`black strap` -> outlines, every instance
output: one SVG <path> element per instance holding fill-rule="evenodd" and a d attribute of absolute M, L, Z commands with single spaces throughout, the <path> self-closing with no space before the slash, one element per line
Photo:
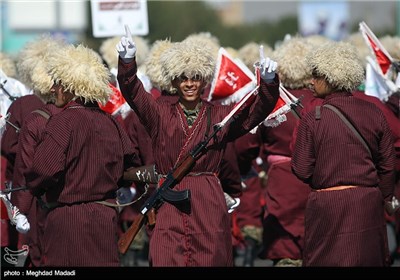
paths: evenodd
<path fill-rule="evenodd" d="M 356 136 L 365 147 L 368 151 L 370 156 L 372 157 L 372 154 L 367 144 L 361 135 L 356 129 L 341 112 L 335 107 L 331 105 L 327 104 L 326 104 L 322 106 L 331 110 L 337 114 L 342 120 L 346 125 Z"/>
<path fill-rule="evenodd" d="M 35 110 L 33 112 L 39 113 L 41 115 L 46 119 L 48 120 L 50 117 L 50 115 L 46 112 L 40 109 Z"/>
<path fill-rule="evenodd" d="M 316 106 L 315 111 L 315 116 L 316 120 L 320 120 L 321 118 L 321 110 L 320 106 Z"/>

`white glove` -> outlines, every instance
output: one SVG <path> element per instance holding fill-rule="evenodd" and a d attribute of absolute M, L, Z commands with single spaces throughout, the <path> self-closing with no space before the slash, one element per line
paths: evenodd
<path fill-rule="evenodd" d="M 273 61 L 269 57 L 265 58 L 264 55 L 264 50 L 262 44 L 260 47 L 260 59 L 259 63 L 260 71 L 260 76 L 265 82 L 270 83 L 272 82 L 275 76 L 276 71 L 277 67 L 277 62 Z"/>
<path fill-rule="evenodd" d="M 25 234 L 26 233 L 30 230 L 30 225 L 26 216 L 20 213 L 18 213 L 14 219 L 14 220 L 16 224 L 16 230 L 21 233 Z"/>
<path fill-rule="evenodd" d="M 385 202 L 385 209 L 387 213 L 387 214 L 392 215 L 397 212 L 400 208 L 400 203 L 398 199 L 394 196 L 393 196 L 391 201 L 389 201 Z"/>
<path fill-rule="evenodd" d="M 232 197 L 228 194 L 224 192 L 224 195 L 228 209 L 228 213 L 232 213 L 239 205 L 240 203 L 240 199 L 238 198 L 234 198 Z"/>
<path fill-rule="evenodd" d="M 125 32 L 126 32 L 125 36 L 122 36 L 119 43 L 115 46 L 122 60 L 126 63 L 128 63 L 132 61 L 136 54 L 136 46 L 134 42 L 133 41 L 131 33 L 128 26 L 129 25 L 125 25 Z"/>
<path fill-rule="evenodd" d="M 119 203 L 120 204 L 124 204 L 128 203 L 132 201 L 136 194 L 136 189 L 131 187 L 123 187 L 117 190 L 117 199 Z"/>

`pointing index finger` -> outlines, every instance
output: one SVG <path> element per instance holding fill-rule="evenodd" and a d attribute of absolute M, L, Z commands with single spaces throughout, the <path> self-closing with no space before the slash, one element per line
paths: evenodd
<path fill-rule="evenodd" d="M 126 36 L 127 38 L 132 40 L 132 35 L 128 25 L 126 23 L 125 25 L 125 30 Z"/>
<path fill-rule="evenodd" d="M 264 49 L 263 45 L 260 45 L 259 51 L 260 55 L 260 61 L 264 59 Z"/>

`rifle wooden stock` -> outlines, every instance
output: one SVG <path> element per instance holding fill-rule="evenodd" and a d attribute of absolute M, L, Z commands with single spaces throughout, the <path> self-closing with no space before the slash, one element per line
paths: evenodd
<path fill-rule="evenodd" d="M 143 226 L 145 217 L 143 214 L 139 213 L 134 222 L 128 229 L 119 239 L 118 244 L 118 248 L 120 253 L 125 254 L 128 250 L 130 246 L 138 232 L 141 228 Z"/>

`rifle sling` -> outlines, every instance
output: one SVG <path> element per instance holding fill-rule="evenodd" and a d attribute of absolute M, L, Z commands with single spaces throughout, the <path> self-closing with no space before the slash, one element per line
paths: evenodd
<path fill-rule="evenodd" d="M 38 110 L 31 111 L 34 112 L 39 113 L 41 115 L 46 119 L 48 120 L 50 117 L 50 115 L 46 112 L 40 109 L 36 109 Z"/>
<path fill-rule="evenodd" d="M 52 210 L 53 209 L 64 206 L 78 204 L 82 204 L 82 202 L 77 203 L 67 204 L 56 202 L 44 202 L 42 198 L 41 197 L 37 197 L 38 202 L 42 209 Z M 112 203 L 107 201 L 97 201 L 83 202 L 86 203 L 96 203 L 101 204 L 105 206 L 117 208 L 122 207 L 128 206 L 136 202 L 136 200 L 131 202 L 123 204 Z"/>
<path fill-rule="evenodd" d="M 322 107 L 327 108 L 336 113 L 339 117 L 354 134 L 359 140 L 367 150 L 370 156 L 372 157 L 372 154 L 369 147 L 364 139 L 361 135 L 357 130 L 343 114 L 335 107 L 329 104 L 322 105 L 324 106 Z"/>

